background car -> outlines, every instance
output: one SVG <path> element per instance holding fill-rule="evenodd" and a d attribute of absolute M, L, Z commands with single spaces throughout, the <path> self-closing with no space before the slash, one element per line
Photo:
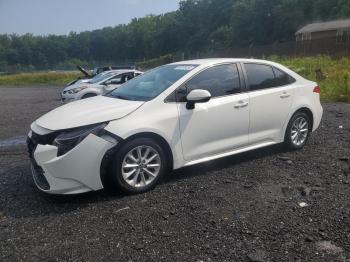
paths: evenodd
<path fill-rule="evenodd" d="M 105 66 L 103 67 L 97 67 L 93 69 L 92 74 L 94 76 L 99 74 L 103 72 L 117 70 L 133 70 L 134 68 L 134 66 Z"/>
<path fill-rule="evenodd" d="M 112 71 L 106 71 L 99 74 L 93 78 L 87 81 L 86 80 L 82 80 L 76 83 L 65 88 L 61 94 L 61 99 L 63 103 L 71 102 L 77 100 L 84 99 L 95 96 L 104 94 L 118 87 L 122 84 L 139 75 L 143 73 L 136 70 L 114 70 Z"/>
<path fill-rule="evenodd" d="M 128 193 L 142 193 L 154 188 L 158 181 L 170 170 L 200 163 L 284 142 L 290 149 L 299 149 L 305 146 L 311 133 L 319 127 L 323 112 L 320 102 L 320 89 L 316 83 L 305 79 L 282 65 L 268 61 L 244 59 L 209 59 L 181 62 L 167 65 L 151 70 L 103 96 L 81 101 L 60 107 L 43 116 L 32 124 L 28 140 L 34 180 L 38 187 L 45 192 L 56 194 L 73 194 L 102 189 L 106 184 Z"/>
<path fill-rule="evenodd" d="M 82 67 L 78 65 L 77 68 L 78 70 L 82 72 L 83 76 L 76 79 L 67 84 L 66 87 L 73 85 L 78 83 L 87 82 L 94 77 L 102 73 L 107 72 L 118 70 L 132 70 L 135 68 L 132 66 L 111 66 L 97 67 L 95 68 L 91 71 L 87 70 Z"/>

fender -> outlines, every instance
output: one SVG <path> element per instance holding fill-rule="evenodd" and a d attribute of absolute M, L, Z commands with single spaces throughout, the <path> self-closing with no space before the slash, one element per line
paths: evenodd
<path fill-rule="evenodd" d="M 83 95 L 90 94 L 102 95 L 103 93 L 103 88 L 102 86 L 100 87 L 89 87 L 85 89 L 81 92 L 80 92 L 78 97 L 77 100 L 83 99 L 81 98 L 85 96 Z"/>

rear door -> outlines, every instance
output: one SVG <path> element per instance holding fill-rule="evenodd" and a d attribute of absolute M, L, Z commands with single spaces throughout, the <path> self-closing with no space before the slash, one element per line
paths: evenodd
<path fill-rule="evenodd" d="M 250 117 L 249 140 L 250 145 L 267 142 L 280 142 L 281 132 L 284 125 L 287 120 L 294 96 L 296 87 L 295 83 L 295 79 L 290 76 L 281 70 L 268 64 L 250 63 L 243 63 L 249 91 L 250 107 Z"/>

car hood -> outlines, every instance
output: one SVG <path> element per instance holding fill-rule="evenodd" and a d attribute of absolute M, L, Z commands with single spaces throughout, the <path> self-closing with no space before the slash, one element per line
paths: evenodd
<path fill-rule="evenodd" d="M 119 119 L 122 118 L 136 110 L 144 104 L 144 102 L 123 100 L 119 99 L 102 96 L 98 96 L 92 98 L 81 100 L 64 105 L 46 114 L 35 121 L 36 124 L 46 129 L 54 131 L 73 128 L 83 126 Z"/>
<path fill-rule="evenodd" d="M 86 77 L 92 77 L 92 75 L 86 70 L 80 66 L 78 64 L 77 69 L 83 73 Z"/>

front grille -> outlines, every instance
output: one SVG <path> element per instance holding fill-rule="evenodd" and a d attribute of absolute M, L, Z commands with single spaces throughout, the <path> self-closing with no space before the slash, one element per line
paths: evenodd
<path fill-rule="evenodd" d="M 28 151 L 30 155 L 31 158 L 33 158 L 33 153 L 38 144 L 43 145 L 52 145 L 55 138 L 56 138 L 57 134 L 57 132 L 55 132 L 45 135 L 39 135 L 32 131 L 32 133 L 31 137 L 27 137 L 27 143 Z"/>
<path fill-rule="evenodd" d="M 57 133 L 55 132 L 45 135 L 40 135 L 33 132 L 32 131 L 32 135 L 31 140 L 36 144 L 47 145 L 52 144 L 57 135 Z"/>
<path fill-rule="evenodd" d="M 27 145 L 29 156 L 32 159 L 34 159 L 34 152 L 36 148 L 37 144 L 35 144 L 33 140 L 31 138 L 27 137 L 27 141 L 26 139 Z"/>

